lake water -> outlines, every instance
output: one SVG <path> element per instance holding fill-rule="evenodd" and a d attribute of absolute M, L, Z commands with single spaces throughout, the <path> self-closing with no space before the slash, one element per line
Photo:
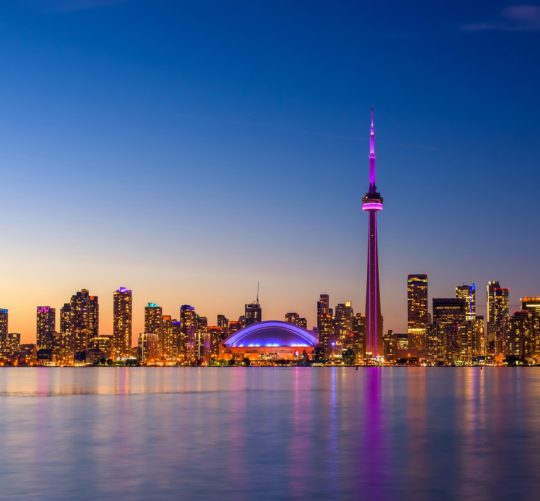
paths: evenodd
<path fill-rule="evenodd" d="M 538 499 L 540 495 L 540 368 L 366 368 L 356 371 L 351 368 L 0 368 L 0 499 L 169 499 L 328 498 L 381 500 L 388 499 Z"/>

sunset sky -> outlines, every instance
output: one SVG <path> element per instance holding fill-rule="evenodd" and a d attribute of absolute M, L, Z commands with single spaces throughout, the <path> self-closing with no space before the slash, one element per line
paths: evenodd
<path fill-rule="evenodd" d="M 0 3 L 0 99 L 1 245 L 0 306 L 10 310 L 10 332 L 22 332 L 24 342 L 34 342 L 36 305 L 62 306 L 76 290 L 87 288 L 100 298 L 101 333 L 112 333 L 112 292 L 121 285 L 134 290 L 134 338 L 143 328 L 143 304 L 153 300 L 176 318 L 180 304 L 191 304 L 214 325 L 218 312 L 237 319 L 245 303 L 255 299 L 258 280 L 264 319 L 282 319 L 286 311 L 299 311 L 313 324 L 318 294 L 329 293 L 333 304 L 350 299 L 356 310 L 364 310 L 367 233 L 367 219 L 360 206 L 368 184 L 369 109 L 375 105 L 378 186 L 386 202 L 378 223 L 384 329 L 406 329 L 406 274 L 429 273 L 431 297 L 453 296 L 456 284 L 477 282 L 480 314 L 485 312 L 485 282 L 495 279 L 510 288 L 512 308 L 517 309 L 520 295 L 540 295 L 540 59 L 540 7 L 537 3 L 409 1 L 306 1 L 15 0 Z"/>

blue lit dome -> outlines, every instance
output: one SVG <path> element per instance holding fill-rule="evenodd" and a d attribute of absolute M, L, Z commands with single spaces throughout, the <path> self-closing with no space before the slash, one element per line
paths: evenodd
<path fill-rule="evenodd" d="M 315 347 L 319 341 L 307 330 L 289 323 L 278 321 L 266 321 L 251 325 L 240 330 L 225 340 L 224 345 L 229 348 L 266 347 Z"/>

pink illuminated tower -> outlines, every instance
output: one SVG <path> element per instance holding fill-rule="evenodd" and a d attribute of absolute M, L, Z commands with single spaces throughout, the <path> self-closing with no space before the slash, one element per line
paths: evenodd
<path fill-rule="evenodd" d="M 383 199 L 376 186 L 376 166 L 375 143 L 374 116 L 372 107 L 371 114 L 370 145 L 369 164 L 370 182 L 368 191 L 362 199 L 362 210 L 368 212 L 369 218 L 367 275 L 366 294 L 366 318 L 365 322 L 366 346 L 366 357 L 384 356 L 383 345 L 383 321 L 380 304 L 377 224 L 377 213 L 383 209 Z"/>

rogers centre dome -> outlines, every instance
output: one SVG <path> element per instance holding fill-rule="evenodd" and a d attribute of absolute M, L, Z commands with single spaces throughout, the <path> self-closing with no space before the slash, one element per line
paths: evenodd
<path fill-rule="evenodd" d="M 239 357 L 261 362 L 275 360 L 297 360 L 302 358 L 304 354 L 311 355 L 319 340 L 311 333 L 305 329 L 292 324 L 280 321 L 266 321 L 253 324 L 238 331 L 224 341 L 220 350 L 220 358 L 227 359 Z"/>
<path fill-rule="evenodd" d="M 266 321 L 251 325 L 235 333 L 224 341 L 224 345 L 229 348 L 268 347 L 292 347 L 296 348 L 311 347 L 315 347 L 318 342 L 317 338 L 305 329 L 289 323 L 278 321 Z"/>

